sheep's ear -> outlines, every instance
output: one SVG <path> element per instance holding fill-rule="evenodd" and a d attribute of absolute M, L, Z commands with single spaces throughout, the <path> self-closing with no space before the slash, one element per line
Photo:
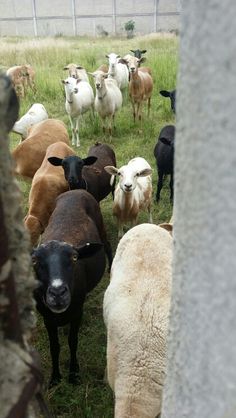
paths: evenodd
<path fill-rule="evenodd" d="M 152 174 L 152 169 L 150 168 L 146 168 L 142 170 L 137 173 L 137 176 L 140 177 L 144 177 Z"/>
<path fill-rule="evenodd" d="M 141 57 L 138 61 L 140 62 L 138 63 L 142 63 L 146 61 L 146 58 L 145 57 Z"/>
<path fill-rule="evenodd" d="M 62 84 L 66 84 L 66 81 L 62 79 L 62 81 L 61 79 Z"/>
<path fill-rule="evenodd" d="M 69 68 L 70 67 L 66 66 L 62 69 L 64 70 L 68 70 Z"/>
<path fill-rule="evenodd" d="M 106 54 L 105 57 L 109 59 L 109 54 Z"/>
<path fill-rule="evenodd" d="M 52 165 L 57 166 L 62 166 L 62 163 L 63 159 L 56 157 L 49 157 L 48 160 Z"/>
<path fill-rule="evenodd" d="M 86 243 L 85 245 L 79 248 L 76 248 L 76 249 L 78 256 L 80 259 L 92 256 L 98 252 L 103 246 L 103 244 L 101 243 Z"/>
<path fill-rule="evenodd" d="M 173 225 L 172 225 L 168 223 L 161 223 L 163 224 L 159 224 L 159 226 L 167 230 L 170 234 L 171 235 L 172 235 L 173 229 Z"/>
<path fill-rule="evenodd" d="M 170 97 L 170 92 L 165 90 L 161 90 L 159 93 L 163 96 L 166 97 Z"/>
<path fill-rule="evenodd" d="M 93 156 L 88 156 L 90 157 L 87 157 L 83 159 L 84 165 L 88 165 L 86 166 L 94 164 L 97 160 L 97 157 Z"/>
<path fill-rule="evenodd" d="M 130 52 L 135 53 L 135 51 L 134 50 L 130 50 Z"/>
<path fill-rule="evenodd" d="M 146 48 L 145 50 L 141 50 L 142 55 L 143 54 L 147 52 Z"/>
<path fill-rule="evenodd" d="M 161 137 L 160 136 L 159 141 L 166 145 L 171 146 L 171 142 L 172 142 L 169 138 Z"/>
<path fill-rule="evenodd" d="M 104 168 L 106 172 L 107 172 L 111 175 L 118 175 L 118 169 L 116 167 L 112 166 L 105 166 Z"/>

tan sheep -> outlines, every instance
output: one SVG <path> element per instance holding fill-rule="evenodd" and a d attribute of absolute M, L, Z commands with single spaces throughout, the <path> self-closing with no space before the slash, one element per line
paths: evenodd
<path fill-rule="evenodd" d="M 69 145 L 69 138 L 65 124 L 61 121 L 56 119 L 48 119 L 34 125 L 29 129 L 27 138 L 16 147 L 12 152 L 12 156 L 15 163 L 15 174 L 17 174 L 31 179 L 40 166 L 43 160 L 48 146 L 53 143 L 61 141 Z"/>
<path fill-rule="evenodd" d="M 107 371 L 108 381 L 115 395 L 115 418 L 156 418 L 161 413 L 162 393 L 166 370 L 167 339 L 171 296 L 172 260 L 172 236 L 164 229 L 152 224 L 141 224 L 128 231 L 120 241 L 111 267 L 111 280 L 104 296 L 104 319 L 107 329 Z"/>
<path fill-rule="evenodd" d="M 55 208 L 56 202 L 56 198 L 62 193 L 69 190 L 68 183 L 64 176 L 64 171 L 62 167 L 53 166 L 47 159 L 56 155 L 60 158 L 65 158 L 72 155 L 75 155 L 74 151 L 68 145 L 63 142 L 58 142 L 53 144 L 48 147 L 42 164 L 35 174 L 33 179 L 29 197 L 29 210 L 24 220 L 26 228 L 27 228 L 30 234 L 32 246 L 35 246 L 38 242 L 39 236 L 41 235 L 48 224 L 49 218 Z"/>

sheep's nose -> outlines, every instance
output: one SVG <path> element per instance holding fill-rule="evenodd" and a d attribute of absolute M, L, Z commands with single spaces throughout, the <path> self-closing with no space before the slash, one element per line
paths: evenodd
<path fill-rule="evenodd" d="M 62 297 L 66 295 L 68 291 L 68 286 L 66 285 L 62 285 L 58 287 L 52 286 L 48 287 L 48 295 L 54 298 L 58 297 Z"/>
<path fill-rule="evenodd" d="M 130 191 L 132 187 L 132 184 L 128 183 L 127 183 L 124 185 L 127 191 Z"/>

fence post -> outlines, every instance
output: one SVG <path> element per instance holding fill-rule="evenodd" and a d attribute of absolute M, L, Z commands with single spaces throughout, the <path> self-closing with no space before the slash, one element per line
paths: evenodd
<path fill-rule="evenodd" d="M 37 23 L 36 8 L 35 0 L 31 0 L 32 7 L 33 19 L 34 35 L 34 36 L 38 36 Z"/>
<path fill-rule="evenodd" d="M 112 0 L 112 30 L 115 35 L 116 33 L 116 0 Z"/>
<path fill-rule="evenodd" d="M 74 36 L 77 36 L 77 32 L 76 19 L 76 15 L 75 0 L 71 0 L 72 12 L 72 16 L 73 28 Z"/>

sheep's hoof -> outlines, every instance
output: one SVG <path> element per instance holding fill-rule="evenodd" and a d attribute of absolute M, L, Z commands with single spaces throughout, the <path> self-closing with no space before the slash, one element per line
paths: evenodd
<path fill-rule="evenodd" d="M 68 382 L 73 385 L 74 385 L 78 384 L 81 380 L 78 372 L 71 372 L 69 373 Z"/>
<path fill-rule="evenodd" d="M 55 375 L 52 375 L 50 380 L 48 386 L 49 389 L 55 386 L 60 383 L 61 379 L 61 375 L 59 374 Z"/>

